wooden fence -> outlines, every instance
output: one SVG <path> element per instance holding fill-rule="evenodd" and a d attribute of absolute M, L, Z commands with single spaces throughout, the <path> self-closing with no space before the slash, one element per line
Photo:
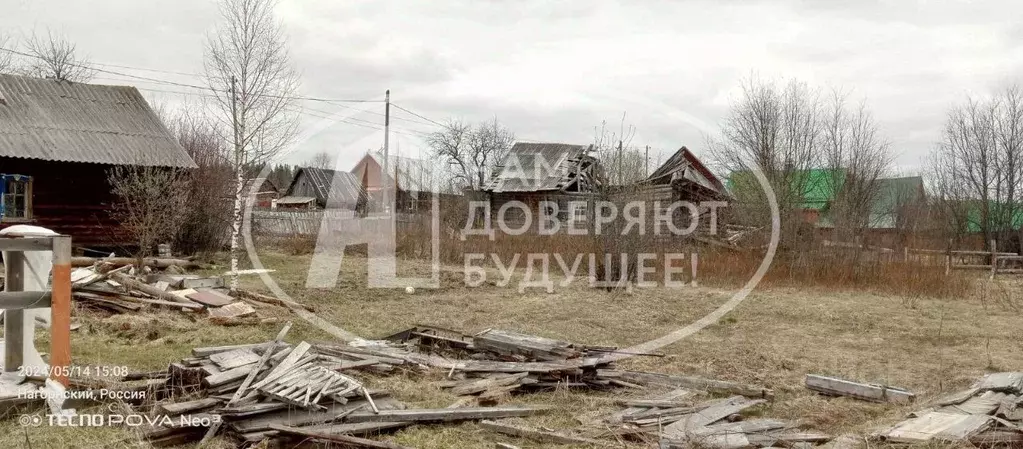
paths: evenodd
<path fill-rule="evenodd" d="M 261 235 L 315 235 L 319 233 L 322 224 L 327 219 L 327 223 L 355 219 L 354 211 L 343 209 L 324 209 L 326 210 L 300 211 L 253 210 L 251 218 L 253 233 Z"/>
<path fill-rule="evenodd" d="M 924 264 L 944 265 L 947 275 L 953 270 L 984 270 L 990 273 L 990 279 L 999 274 L 1023 273 L 1023 256 L 1015 253 L 997 251 L 997 242 L 992 240 L 989 246 L 990 250 L 955 250 L 950 247 L 944 250 L 903 247 L 901 251 L 888 248 L 843 242 L 835 242 L 825 240 L 822 245 L 834 249 L 853 249 L 873 254 L 880 260 L 892 261 L 899 260 Z"/>
<path fill-rule="evenodd" d="M 343 209 L 326 209 L 322 210 L 300 211 L 258 210 L 251 211 L 252 233 L 259 235 L 290 236 L 295 235 L 317 235 L 323 225 L 340 230 L 357 218 L 354 211 Z M 420 221 L 421 216 L 400 213 L 395 215 L 395 220 L 399 228 L 414 222 Z M 385 217 L 368 216 L 360 219 L 381 219 Z M 356 229 L 350 227 L 346 229 Z"/>

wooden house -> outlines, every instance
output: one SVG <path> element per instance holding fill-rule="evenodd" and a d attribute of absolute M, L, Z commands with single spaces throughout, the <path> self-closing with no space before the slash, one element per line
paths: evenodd
<path fill-rule="evenodd" d="M 295 208 L 344 209 L 358 211 L 365 209 L 367 199 L 366 194 L 359 182 L 352 173 L 327 169 L 307 167 L 300 167 L 296 173 L 284 196 L 276 201 L 277 208 Z"/>
<path fill-rule="evenodd" d="M 502 215 L 501 208 L 512 201 L 519 201 L 525 204 L 532 215 L 531 224 L 536 228 L 539 208 L 543 200 L 557 203 L 557 218 L 563 222 L 571 220 L 586 220 L 586 208 L 570 208 L 570 202 L 591 201 L 598 186 L 597 171 L 599 165 L 597 159 L 591 155 L 592 146 L 555 143 L 527 143 L 519 142 L 514 144 L 496 168 L 491 182 L 482 189 L 490 203 L 492 220 L 495 224 L 500 219 L 513 228 L 519 226 L 527 220 L 520 208 L 508 207 Z"/>
<path fill-rule="evenodd" d="M 450 201 L 457 196 L 450 186 L 449 180 L 442 178 L 443 169 L 430 161 L 395 155 L 388 155 L 386 174 L 384 172 L 384 157 L 381 151 L 370 151 L 350 170 L 368 196 L 368 203 L 381 209 L 384 190 L 389 184 L 394 196 L 395 213 L 412 213 L 429 208 L 434 197 L 442 202 Z"/>
<path fill-rule="evenodd" d="M 264 177 L 258 177 L 245 180 L 246 192 L 255 192 L 254 203 L 254 208 L 267 209 L 274 208 L 278 199 L 281 197 L 279 188 L 269 179 Z"/>
<path fill-rule="evenodd" d="M 116 201 L 108 181 L 108 169 L 118 165 L 194 168 L 195 163 L 170 133 L 135 87 L 96 85 L 0 74 L 0 213 L 0 228 L 15 224 L 34 224 L 71 236 L 76 245 L 117 245 L 130 242 L 110 215 L 111 206 Z"/>

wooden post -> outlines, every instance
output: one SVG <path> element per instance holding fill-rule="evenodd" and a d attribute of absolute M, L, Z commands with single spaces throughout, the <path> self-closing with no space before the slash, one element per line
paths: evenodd
<path fill-rule="evenodd" d="M 66 387 L 69 386 L 67 368 L 71 362 L 70 334 L 71 316 L 71 238 L 67 236 L 53 236 L 52 253 L 51 320 L 51 331 L 49 364 L 51 369 L 52 378 Z"/>
<path fill-rule="evenodd" d="M 991 255 L 990 259 L 991 263 L 991 270 L 989 279 L 993 280 L 996 274 L 998 262 L 997 257 L 997 242 L 993 238 L 990 242 L 990 249 Z"/>
<path fill-rule="evenodd" d="M 698 287 L 697 275 L 698 257 L 698 253 L 694 251 L 691 254 L 691 287 Z"/>
<path fill-rule="evenodd" d="M 18 373 L 24 362 L 23 350 L 24 344 L 23 338 L 24 326 L 24 309 L 9 309 L 4 311 L 4 340 L 5 347 L 3 372 L 8 373 Z M 15 292 L 24 290 L 24 267 L 26 262 L 23 251 L 6 251 L 5 266 L 5 279 L 4 292 Z"/>
<path fill-rule="evenodd" d="M 946 257 L 945 274 L 946 276 L 950 275 L 952 259 L 951 253 L 952 249 L 952 244 L 953 240 L 949 238 L 949 240 L 946 252 Z"/>

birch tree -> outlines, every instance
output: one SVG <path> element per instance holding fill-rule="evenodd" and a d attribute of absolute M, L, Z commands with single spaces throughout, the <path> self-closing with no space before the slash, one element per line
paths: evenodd
<path fill-rule="evenodd" d="M 214 101 L 220 113 L 222 128 L 231 130 L 232 166 L 235 178 L 234 205 L 231 245 L 231 271 L 237 271 L 240 246 L 245 167 L 268 164 L 296 135 L 297 120 L 291 109 L 299 83 L 297 74 L 292 66 L 281 23 L 274 16 L 275 0 L 222 0 L 220 5 L 221 21 L 215 31 L 208 36 L 205 48 L 205 70 L 209 87 L 216 93 Z M 231 287 L 237 287 L 237 277 L 233 277 Z"/>

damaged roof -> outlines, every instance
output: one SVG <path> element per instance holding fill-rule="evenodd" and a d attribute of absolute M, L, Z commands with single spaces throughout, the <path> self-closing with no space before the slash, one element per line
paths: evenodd
<path fill-rule="evenodd" d="M 727 191 L 724 185 L 690 150 L 683 146 L 647 178 L 645 182 L 655 184 L 682 184 L 713 192 L 720 195 L 727 195 Z"/>
<path fill-rule="evenodd" d="M 595 159 L 588 154 L 592 146 L 555 143 L 519 143 L 514 144 L 497 168 L 491 182 L 484 190 L 491 192 L 529 192 L 565 190 L 574 182 L 576 177 L 594 163 Z"/>
<path fill-rule="evenodd" d="M 0 75 L 0 157 L 14 157 L 52 161 L 192 168 L 197 166 L 171 134 L 135 87 L 96 85 L 12 75 Z"/>

